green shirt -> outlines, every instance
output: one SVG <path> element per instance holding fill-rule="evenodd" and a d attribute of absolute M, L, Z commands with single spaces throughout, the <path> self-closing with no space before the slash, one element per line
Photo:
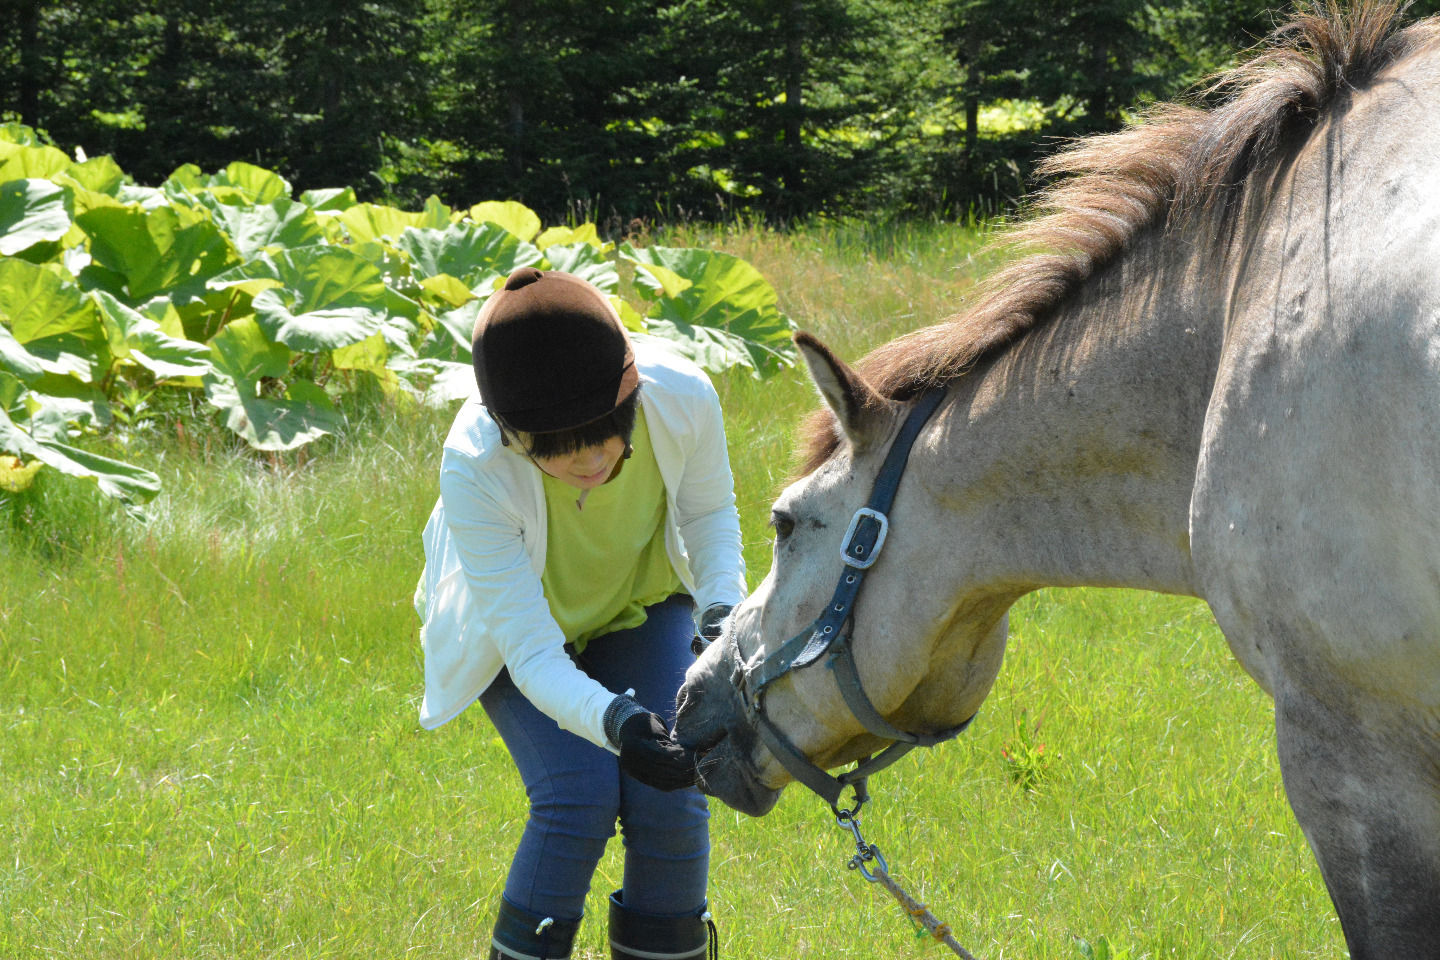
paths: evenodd
<path fill-rule="evenodd" d="M 644 608 L 684 589 L 669 560 L 665 542 L 666 491 L 652 448 L 643 410 L 638 411 L 632 442 L 633 454 L 616 477 L 590 492 L 582 510 L 576 507 L 581 491 L 547 475 L 543 475 L 548 531 L 542 586 L 551 613 L 567 639 L 579 652 L 591 638 L 644 623 Z"/>

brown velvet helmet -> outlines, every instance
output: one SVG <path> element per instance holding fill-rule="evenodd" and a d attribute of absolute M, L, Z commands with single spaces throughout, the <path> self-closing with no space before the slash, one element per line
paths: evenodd
<path fill-rule="evenodd" d="M 567 273 L 524 267 L 511 272 L 503 288 L 492 294 L 479 312 L 472 335 L 472 359 L 482 402 L 502 424 L 515 430 L 536 433 L 573 429 L 610 414 L 635 391 L 639 383 L 633 350 L 621 320 L 606 296 L 589 282 Z"/>

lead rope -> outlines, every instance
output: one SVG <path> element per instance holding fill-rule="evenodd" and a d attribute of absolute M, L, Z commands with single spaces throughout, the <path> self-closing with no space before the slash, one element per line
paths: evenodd
<path fill-rule="evenodd" d="M 850 831 L 855 841 L 856 852 L 847 863 L 847 869 L 858 872 L 869 882 L 881 885 L 892 895 L 911 919 L 918 922 L 936 941 L 945 945 L 963 960 L 977 960 L 953 937 L 950 925 L 942 922 L 922 903 L 917 901 L 890 876 L 887 863 L 877 845 L 866 842 L 861 832 L 859 820 L 864 799 L 859 799 L 852 810 L 844 810 L 832 805 L 839 826 Z"/>

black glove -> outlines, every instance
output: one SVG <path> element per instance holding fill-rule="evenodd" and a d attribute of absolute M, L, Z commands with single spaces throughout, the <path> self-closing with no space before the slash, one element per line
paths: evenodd
<path fill-rule="evenodd" d="M 646 710 L 629 697 L 616 697 L 605 715 L 605 730 L 608 739 L 620 749 L 620 765 L 625 772 L 646 785 L 667 792 L 695 785 L 698 781 L 694 754 L 674 742 L 660 717 Z"/>
<path fill-rule="evenodd" d="M 703 611 L 699 620 L 697 632 L 692 641 L 692 651 L 696 657 L 700 656 L 711 643 L 718 639 L 723 631 L 724 624 L 733 609 L 733 605 L 721 604 L 712 604 Z"/>

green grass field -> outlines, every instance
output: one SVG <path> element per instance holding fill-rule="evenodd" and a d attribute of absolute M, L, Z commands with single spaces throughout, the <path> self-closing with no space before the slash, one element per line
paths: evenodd
<path fill-rule="evenodd" d="M 421 563 L 419 532 L 434 500 L 440 447 L 451 413 L 372 405 L 354 412 L 345 434 L 270 463 L 241 452 L 219 428 L 158 426 L 133 452 L 166 483 L 144 526 L 43 475 L 0 532 L 0 958 L 483 957 L 495 902 L 524 817 L 523 793 L 505 751 L 479 709 L 432 733 L 416 724 L 422 674 L 411 594 Z M 973 729 L 957 742 L 912 755 L 878 778 L 866 828 L 902 880 L 983 960 L 1080 957 L 1074 937 L 1109 939 L 1114 958 L 1344 957 L 1343 942 L 1316 868 L 1284 799 L 1272 741 L 1269 700 L 1237 668 L 1203 603 L 1142 593 L 1073 590 L 1033 594 L 1015 609 L 1008 663 Z M 725 958 L 949 956 L 914 930 L 885 895 L 843 869 L 848 843 L 818 799 L 791 788 L 772 815 L 757 821 L 714 807 L 712 898 Z M 684 241 L 716 244 L 752 260 L 779 288 L 785 310 L 847 355 L 951 312 L 983 266 L 974 231 L 938 226 L 886 231 L 849 226 L 778 235 L 756 230 L 686 231 Z M 762 385 L 736 377 L 721 381 L 752 578 L 768 568 L 767 504 L 787 473 L 793 423 L 815 400 L 797 371 Z M 618 841 L 597 876 L 577 956 L 604 958 L 604 896 L 620 884 Z"/>

